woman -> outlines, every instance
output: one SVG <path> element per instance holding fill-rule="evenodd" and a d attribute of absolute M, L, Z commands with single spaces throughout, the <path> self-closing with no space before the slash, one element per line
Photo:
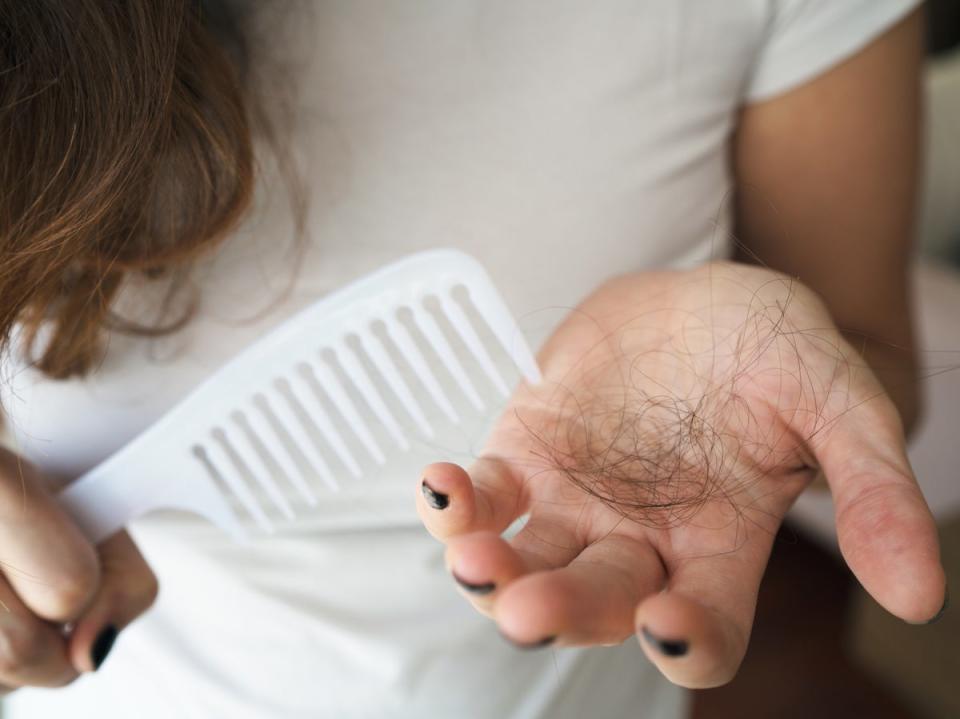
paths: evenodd
<path fill-rule="evenodd" d="M 11 355 L 3 403 L 17 443 L 4 471 L 3 683 L 12 689 L 11 716 L 389 717 L 679 717 L 686 701 L 680 687 L 712 686 L 731 678 L 746 648 L 756 590 L 775 527 L 793 499 L 821 469 L 836 498 L 841 545 L 853 571 L 879 602 L 906 621 L 926 621 L 942 607 L 945 589 L 933 524 L 903 453 L 903 429 L 917 414 L 906 272 L 917 161 L 919 18 L 914 2 L 576 3 L 322 3 L 286 8 L 289 33 L 265 29 L 281 10 L 265 5 L 255 17 L 220 3 L 2 3 L 2 159 L 5 329 L 33 359 Z M 208 373 L 285 316 L 348 279 L 415 250 L 448 244 L 470 251 L 486 265 L 536 345 L 547 382 L 518 390 L 473 468 L 433 463 L 422 474 L 397 459 L 372 482 L 330 497 L 276 540 L 240 549 L 198 519 L 171 514 L 147 518 L 93 549 L 39 487 L 72 477 L 117 449 Z M 285 252 L 298 216 L 276 198 L 277 178 L 265 171 L 260 202 L 238 230 L 230 231 L 250 196 L 249 118 L 258 116 L 242 90 L 258 68 L 270 68 L 260 108 L 283 101 L 285 79 L 298 86 L 289 127 L 274 120 L 272 136 L 302 168 L 309 200 L 303 255 Z M 165 273 L 192 262 L 201 303 L 192 315 L 175 313 L 187 292 L 166 293 Z M 463 592 L 501 631 L 456 596 L 441 551 L 417 521 L 409 494 L 415 479 L 417 506 Z M 158 339 L 123 331 L 158 320 L 191 319 Z M 269 53 L 245 55 L 239 26 L 270 38 Z M 529 523 L 509 541 L 498 534 L 527 511 Z M 735 252 L 755 264 L 703 264 Z M 519 653 L 511 643 L 527 647 L 603 647 Z M 284 295 L 284 278 L 297 262 L 296 284 Z M 39 468 L 22 478 L 20 455 Z M 612 447 L 625 463 L 598 461 Z M 199 255 L 224 238 L 215 256 Z"/>

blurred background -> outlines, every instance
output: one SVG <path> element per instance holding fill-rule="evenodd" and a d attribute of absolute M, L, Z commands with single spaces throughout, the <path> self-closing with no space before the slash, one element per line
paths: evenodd
<path fill-rule="evenodd" d="M 726 687 L 695 692 L 694 719 L 860 719 L 960 719 L 960 433 L 960 182 L 960 0 L 928 1 L 927 165 L 918 238 L 921 257 L 915 279 L 926 396 L 925 420 L 911 442 L 911 461 L 940 527 L 944 564 L 955 602 L 934 625 L 909 626 L 885 612 L 857 585 L 836 550 L 830 496 L 808 492 L 793 510 L 789 522 L 780 532 L 759 596 L 757 619 L 746 659 L 736 679 Z"/>

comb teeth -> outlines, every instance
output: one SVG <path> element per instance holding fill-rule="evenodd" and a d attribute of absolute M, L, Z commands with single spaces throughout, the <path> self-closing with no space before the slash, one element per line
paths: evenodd
<path fill-rule="evenodd" d="M 350 448 L 351 441 L 360 444 L 378 465 L 387 461 L 372 429 L 350 394 L 361 397 L 369 412 L 400 450 L 409 450 L 410 443 L 363 359 L 370 365 L 424 437 L 433 438 L 435 434 L 419 401 L 386 346 L 389 340 L 435 404 L 452 423 L 461 421 L 451 401 L 407 326 L 398 317 L 405 310 L 465 398 L 477 411 L 486 409 L 480 393 L 427 304 L 431 299 L 491 385 L 503 396 L 509 396 L 509 388 L 466 313 L 453 297 L 454 285 L 442 292 L 420 295 L 383 316 L 373 316 L 313 350 L 315 356 L 304 358 L 270 385 L 256 392 L 245 407 L 230 412 L 231 428 L 224 422 L 212 429 L 202 457 L 205 467 L 235 498 L 257 524 L 269 531 L 274 527 L 263 505 L 291 520 L 295 512 L 276 478 L 283 477 L 310 506 L 319 501 L 311 483 L 318 477 L 329 491 L 337 491 L 340 485 L 329 461 L 334 459 L 355 479 L 365 474 Z M 520 335 L 511 339 L 510 331 L 517 332 L 508 311 L 489 299 L 475 308 L 512 360 L 525 374 L 540 377 Z M 334 420 L 320 397 L 326 397 L 343 421 Z M 343 382 L 329 365 L 337 364 L 347 382 Z"/>
<path fill-rule="evenodd" d="M 435 435 L 418 403 L 409 387 L 402 377 L 398 367 L 391 360 L 379 338 L 373 337 L 371 333 L 358 341 L 390 388 L 400 400 L 408 414 L 414 421 L 425 436 L 432 439 Z"/>
<path fill-rule="evenodd" d="M 475 409 L 480 412 L 484 411 L 486 407 L 475 387 L 447 340 L 439 326 L 430 313 L 422 308 L 414 308 L 413 319 L 418 328 L 435 350 L 446 369 L 453 377 L 457 384 L 466 395 L 468 399 Z"/>
<path fill-rule="evenodd" d="M 345 343 L 340 342 L 334 351 L 343 360 L 340 365 L 354 386 L 359 392 L 368 406 L 375 415 L 377 419 L 386 429 L 400 449 L 404 451 L 409 450 L 410 446 L 398 422 L 385 403 L 372 379 L 360 362 L 359 353 L 350 350 Z M 358 341 L 358 345 L 362 347 L 362 343 Z"/>
<path fill-rule="evenodd" d="M 329 367 L 322 363 L 317 365 L 305 363 L 307 373 L 312 373 L 314 378 L 330 397 L 339 412 L 345 419 L 349 428 L 356 435 L 377 464 L 383 465 L 386 459 L 383 453 L 357 408 Z"/>
<path fill-rule="evenodd" d="M 273 533 L 274 527 L 251 490 L 249 485 L 236 469 L 237 465 L 231 452 L 231 448 L 223 430 L 218 428 L 211 432 L 212 442 L 201 446 L 197 455 L 204 463 L 215 479 L 219 479 L 223 486 L 228 489 L 263 530 Z"/>
<path fill-rule="evenodd" d="M 362 470 L 350 451 L 344 439 L 324 407 L 309 380 L 314 377 L 309 366 L 302 363 L 298 368 L 298 376 L 291 381 L 291 390 L 301 402 L 309 417 L 314 421 L 322 435 L 331 446 L 338 458 L 347 468 L 354 477 L 359 478 L 362 474 Z"/>
<path fill-rule="evenodd" d="M 489 382 L 503 396 L 509 396 L 509 388 L 466 313 L 453 297 L 454 285 L 434 294 L 421 294 L 383 316 L 375 316 L 314 349 L 314 356 L 299 361 L 291 370 L 254 394 L 246 407 L 231 411 L 229 432 L 223 422 L 210 431 L 211 442 L 202 444 L 204 466 L 235 498 L 257 524 L 270 532 L 274 527 L 263 505 L 291 520 L 295 512 L 276 478 L 283 477 L 310 506 L 319 501 L 311 483 L 317 476 L 330 491 L 337 491 L 340 485 L 325 450 L 355 479 L 365 474 L 350 448 L 350 441 L 360 444 L 377 464 L 383 464 L 387 458 L 374 437 L 373 430 L 350 395 L 358 396 L 401 451 L 411 447 L 399 420 L 389 408 L 376 381 L 361 361 L 365 358 L 425 438 L 435 437 L 424 410 L 387 349 L 387 339 L 410 368 L 433 402 L 452 423 L 461 421 L 451 401 L 407 326 L 398 319 L 405 310 L 466 399 L 478 411 L 486 409 L 480 393 L 426 303 L 433 298 L 439 310 Z M 474 307 L 515 364 L 527 375 L 540 375 L 506 308 L 488 298 Z M 343 420 L 338 423 L 325 408 L 321 394 L 327 398 Z M 324 359 L 337 363 L 346 380 L 346 387 Z M 483 293 L 482 286 L 472 291 Z"/>
<path fill-rule="evenodd" d="M 270 408 L 269 401 L 265 395 L 259 394 L 254 397 L 252 409 L 245 417 L 247 421 L 250 433 L 255 437 L 263 438 L 276 437 L 276 444 L 278 451 L 270 452 L 265 445 L 262 450 L 271 457 L 280 471 L 295 487 L 299 491 L 302 498 L 311 506 L 316 506 L 318 500 L 316 495 L 308 484 L 309 476 L 292 458 L 282 447 L 285 438 L 278 435 L 267 419 Z"/>
<path fill-rule="evenodd" d="M 238 538 L 245 535 L 236 510 L 270 533 L 278 520 L 296 517 L 291 492 L 308 505 L 317 505 L 319 490 L 337 491 L 343 482 L 363 478 L 365 465 L 383 465 L 387 459 L 381 440 L 408 451 L 412 444 L 394 408 L 398 408 L 420 436 L 430 440 L 436 431 L 422 402 L 429 400 L 450 422 L 459 423 L 458 401 L 482 413 L 487 406 L 470 372 L 482 377 L 504 397 L 510 391 L 478 331 L 493 336 L 527 380 L 534 384 L 540 379 L 536 364 L 505 304 L 478 263 L 460 252 L 439 249 L 402 260 L 332 294 L 281 325 L 222 368 L 128 447 L 74 482 L 62 494 L 63 502 L 95 542 L 110 534 L 135 516 L 158 507 L 178 507 L 201 513 Z M 152 458 L 157 446 L 187 446 L 192 451 L 176 453 L 144 469 L 143 457 Z M 454 294 L 464 288 L 476 317 L 477 327 Z M 132 475 L 139 475 L 141 484 L 125 482 Z M 460 357 L 472 357 L 470 371 Z M 107 512 L 104 497 L 115 497 Z M 425 349 L 440 362 L 429 363 Z"/>
<path fill-rule="evenodd" d="M 460 419 L 453 406 L 429 367 L 426 360 L 416 345 L 407 328 L 398 322 L 390 321 L 385 323 L 385 332 L 398 348 L 430 395 L 432 399 L 452 423 L 459 424 Z"/>

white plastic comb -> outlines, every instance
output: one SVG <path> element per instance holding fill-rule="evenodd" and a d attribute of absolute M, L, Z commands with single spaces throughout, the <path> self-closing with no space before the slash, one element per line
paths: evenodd
<path fill-rule="evenodd" d="M 369 361 L 419 429 L 428 439 L 434 433 L 416 395 L 374 328 L 379 324 L 436 405 L 450 422 L 459 422 L 454 406 L 399 313 L 406 307 L 412 322 L 470 403 L 480 411 L 485 403 L 426 302 L 432 298 L 489 380 L 505 396 L 509 390 L 475 328 L 453 293 L 456 287 L 466 288 L 470 301 L 528 382 L 540 381 L 539 369 L 510 312 L 483 267 L 473 258 L 457 250 L 436 250 L 416 254 L 377 271 L 328 296 L 286 321 L 225 365 L 127 446 L 70 484 L 58 495 L 61 503 L 95 544 L 109 536 L 136 517 L 160 508 L 189 510 L 206 518 L 240 541 L 250 538 L 248 527 L 230 504 L 228 492 L 260 528 L 271 533 L 276 527 L 270 515 L 277 511 L 290 520 L 295 512 L 276 477 L 290 483 L 309 506 L 319 501 L 309 482 L 317 474 L 330 491 L 338 489 L 338 480 L 307 427 L 312 423 L 341 464 L 357 478 L 363 473 L 349 446 L 362 446 L 377 464 L 385 463 L 385 454 L 351 395 L 359 396 L 400 449 L 409 449 L 409 440 L 356 351 L 358 341 Z M 342 419 L 336 423 L 322 405 L 313 386 L 319 384 Z M 333 353 L 347 380 L 342 381 L 323 357 Z"/>

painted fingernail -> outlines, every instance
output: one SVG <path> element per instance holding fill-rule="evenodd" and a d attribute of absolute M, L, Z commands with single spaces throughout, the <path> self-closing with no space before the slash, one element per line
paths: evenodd
<path fill-rule="evenodd" d="M 465 580 L 459 576 L 454 572 L 451 573 L 454 579 L 460 586 L 470 593 L 478 595 L 484 595 L 492 593 L 497 588 L 494 582 L 481 583 L 472 583 Z"/>
<path fill-rule="evenodd" d="M 644 625 L 641 629 L 641 634 L 647 642 L 661 653 L 669 657 L 680 657 L 687 654 L 689 647 L 688 642 L 681 640 L 669 640 L 661 638 L 655 635 Z"/>
<path fill-rule="evenodd" d="M 948 588 L 945 592 L 945 597 L 943 605 L 939 611 L 932 619 L 928 620 L 925 624 L 932 624 L 938 621 L 945 613 L 949 607 L 950 601 L 949 593 Z"/>
<path fill-rule="evenodd" d="M 91 659 L 94 670 L 98 670 L 105 660 L 112 648 L 118 635 L 118 631 L 114 625 L 110 624 L 103 628 L 93 643 L 91 650 Z"/>
<path fill-rule="evenodd" d="M 526 650 L 532 650 L 546 647 L 552 644 L 556 641 L 557 637 L 556 635 L 546 637 L 537 641 L 529 643 L 521 643 L 512 639 L 501 632 L 501 636 L 515 647 Z"/>
<path fill-rule="evenodd" d="M 421 490 L 424 497 L 428 504 L 433 508 L 439 510 L 443 510 L 449 506 L 449 495 L 435 491 L 424 478 L 421 485 Z"/>

